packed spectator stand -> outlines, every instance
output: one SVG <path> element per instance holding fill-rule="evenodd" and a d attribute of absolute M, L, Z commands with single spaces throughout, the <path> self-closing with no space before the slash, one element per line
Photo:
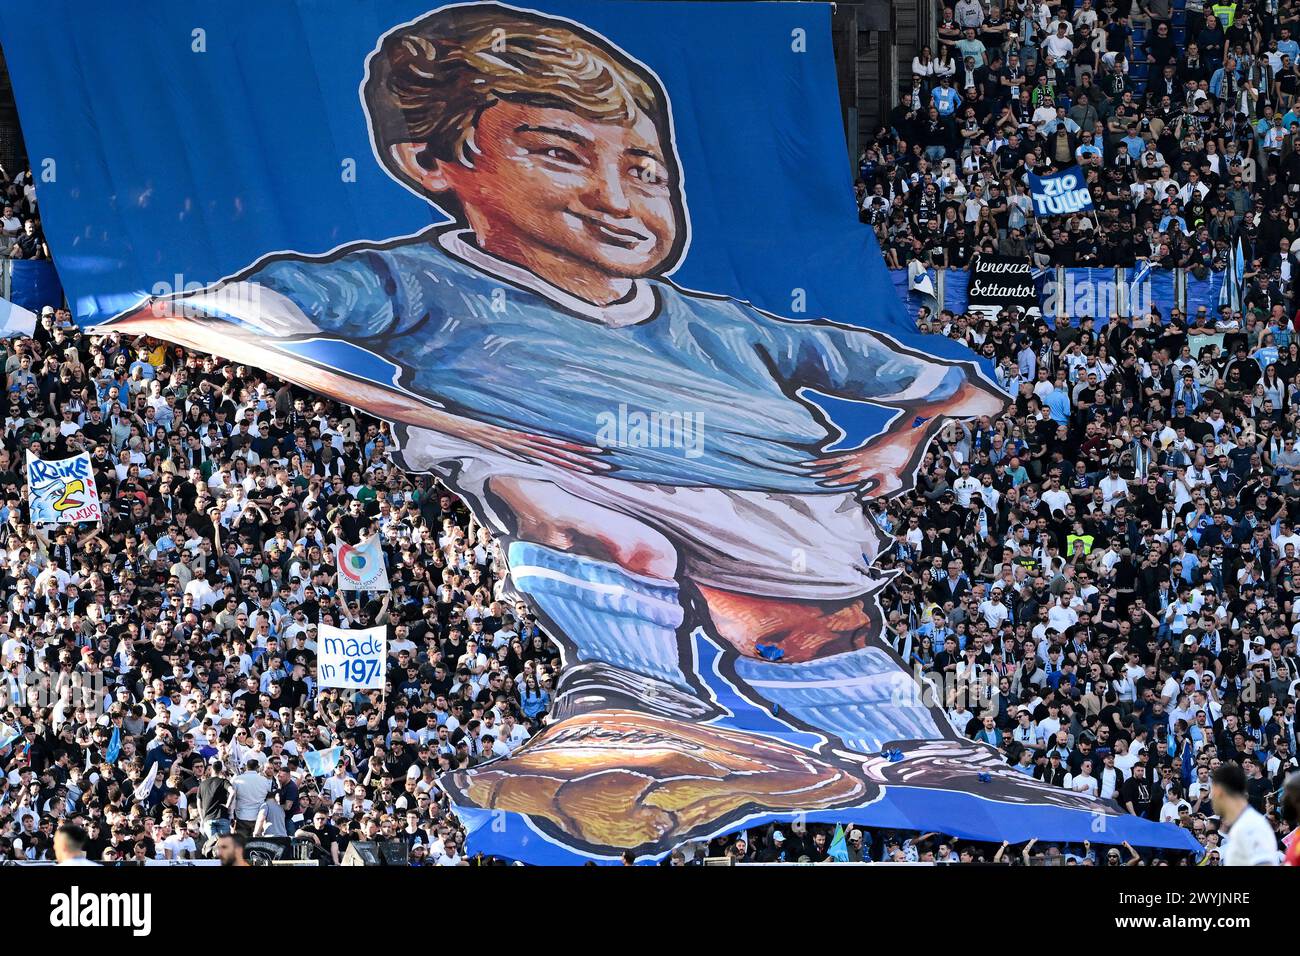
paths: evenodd
<path fill-rule="evenodd" d="M 1246 263 L 1239 309 L 1194 301 L 1166 314 L 1037 317 L 1006 308 L 995 320 L 936 307 L 921 309 L 920 330 L 962 340 L 989 359 L 1015 404 L 1006 416 L 949 426 L 924 460 L 915 490 L 868 507 L 892 541 L 879 565 L 900 572 L 883 594 L 888 638 L 961 733 L 999 748 L 1016 771 L 1191 830 L 1203 853 L 1150 852 L 1113 844 L 988 846 L 938 834 L 785 822 L 684 847 L 666 863 L 822 861 L 1120 865 L 1220 865 L 1225 843 L 1209 780 L 1229 761 L 1241 765 L 1248 803 L 1268 816 L 1282 850 L 1286 776 L 1295 769 L 1300 607 L 1300 349 L 1292 290 L 1300 190 L 1300 5 L 1292 1 L 1195 7 L 1180 0 L 959 3 L 943 11 L 936 47 L 911 63 L 913 80 L 858 162 L 858 203 L 890 266 L 966 267 L 978 253 L 1027 258 L 1038 267 L 1133 266 L 1224 272 L 1238 240 Z M 388 425 L 251 368 L 153 341 L 87 334 L 54 302 L 32 335 L 3 342 L 8 400 L 0 467 L 5 565 L 0 574 L 0 722 L 21 734 L 0 751 L 0 861 L 48 860 L 58 825 L 83 825 L 90 860 L 121 863 L 197 858 L 224 832 L 308 840 L 334 865 L 357 840 L 405 840 L 412 865 L 464 865 L 465 836 L 436 782 L 441 774 L 511 753 L 544 725 L 559 667 L 558 654 L 525 605 L 506 600 L 498 546 L 445 487 L 393 464 Z M 26 522 L 25 453 L 55 458 L 89 450 L 109 515 L 100 528 L 33 527 Z M 389 626 L 388 688 L 367 694 L 318 689 L 311 678 L 317 622 Z M 1033 215 L 1025 173 L 1083 167 L 1098 213 L 1041 220 Z M 393 589 L 389 596 L 340 592 L 332 548 L 376 534 L 383 540 Z M 6 180 L 5 247 L 11 257 L 46 258 L 30 171 Z M 341 745 L 344 756 L 326 777 L 309 773 L 304 755 Z"/>
<path fill-rule="evenodd" d="M 69 820 L 89 831 L 88 858 L 108 862 L 191 858 L 221 832 L 313 840 L 326 861 L 338 863 L 353 839 L 406 839 L 413 863 L 459 864 L 464 837 L 435 782 L 439 773 L 508 753 L 525 741 L 549 706 L 558 655 L 525 607 L 500 602 L 495 546 L 457 500 L 427 477 L 405 475 L 388 460 L 388 426 L 289 388 L 252 369 L 164 345 L 85 335 L 64 310 L 46 309 L 34 336 L 4 342 L 9 401 L 0 460 L 5 548 L 0 722 L 22 734 L 0 753 L 0 860 L 47 859 L 55 828 Z M 27 525 L 24 457 L 28 449 L 53 459 L 89 450 L 107 515 L 101 527 Z M 389 624 L 388 689 L 366 695 L 317 689 L 311 679 L 317 623 Z M 392 591 L 387 595 L 339 593 L 331 547 L 379 533 L 387 550 Z M 305 772 L 304 753 L 343 746 L 339 768 L 318 780 Z"/>
<path fill-rule="evenodd" d="M 1018 398 L 1009 416 L 951 429 L 928 457 L 918 489 L 880 510 L 876 518 L 896 536 L 892 562 L 903 569 L 888 616 L 897 646 L 926 675 L 976 673 L 1002 690 L 992 720 L 961 703 L 950 710 L 955 727 L 1000 746 L 1021 772 L 1118 800 L 1127 810 L 1189 827 L 1207 849 L 1194 863 L 1219 863 L 1219 822 L 1205 782 L 1224 760 L 1242 764 L 1253 807 L 1270 814 L 1280 839 L 1296 825 L 1284 819 L 1280 789 L 1296 763 L 1297 611 L 1293 584 L 1300 456 L 1295 409 L 1300 390 L 1291 244 L 1300 228 L 1296 105 L 1300 10 L 1295 3 L 1193 5 L 1179 0 L 996 4 L 963 0 L 943 10 L 935 57 L 926 49 L 911 64 L 911 84 L 859 159 L 860 217 L 875 230 L 890 267 L 966 268 L 978 254 L 1028 259 L 1037 269 L 1100 267 L 1178 269 L 1200 278 L 1227 270 L 1234 245 L 1242 250 L 1239 299 L 1195 300 L 1161 311 L 1057 314 L 1053 322 L 1011 307 L 993 316 L 924 304 L 917 311 L 921 331 L 962 340 L 995 364 L 998 382 Z M 852 830 L 874 859 L 1145 863 L 1143 856 L 1092 847 L 980 848 L 932 834 L 917 840 Z M 1096 212 L 1035 217 L 1027 178 L 1077 166 L 1083 169 Z M 774 857 L 771 834 L 754 834 L 739 856 Z M 815 860 L 826 847 L 794 834 Z"/>
<path fill-rule="evenodd" d="M 1243 240 L 1249 277 L 1266 286 L 1270 280 L 1290 283 L 1299 170 L 1295 156 L 1300 18 L 1293 3 L 1225 4 L 1204 8 L 1166 0 L 1130 5 L 1129 0 L 1081 0 L 1071 5 L 964 0 L 945 10 L 934 54 L 927 46 L 910 64 L 911 83 L 859 159 L 858 194 L 862 218 L 874 227 L 891 268 L 903 268 L 911 258 L 933 265 L 962 267 L 978 252 L 1031 257 L 1042 266 L 1131 266 L 1138 260 L 1169 268 L 1223 270 L 1233 242 Z M 1097 212 L 1042 220 L 1034 216 L 1024 176 L 1077 165 L 1084 170 Z"/>

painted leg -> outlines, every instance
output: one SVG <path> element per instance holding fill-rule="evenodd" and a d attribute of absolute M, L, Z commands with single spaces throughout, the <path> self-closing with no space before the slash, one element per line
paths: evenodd
<path fill-rule="evenodd" d="M 676 578 L 677 555 L 669 540 L 634 518 L 579 498 L 551 482 L 526 478 L 493 478 L 489 490 L 502 512 L 509 514 L 515 531 L 506 552 L 512 586 L 524 595 L 566 651 L 552 716 L 560 718 L 596 709 L 617 708 L 644 710 L 679 719 L 704 719 L 716 712 L 681 664 L 684 614 Z"/>
<path fill-rule="evenodd" d="M 565 649 L 565 664 L 550 724 L 537 737 L 507 759 L 454 774 L 447 785 L 456 803 L 519 813 L 571 844 L 603 854 L 664 852 L 684 841 L 711 833 L 748 812 L 792 812 L 858 804 L 878 789 L 850 770 L 828 764 L 806 750 L 756 735 L 701 725 L 717 712 L 682 661 L 685 616 L 677 579 L 677 552 L 663 535 L 627 515 L 595 505 L 543 480 L 494 477 L 489 488 L 496 513 L 509 515 L 513 539 L 507 549 L 511 583 L 533 606 Z"/>
<path fill-rule="evenodd" d="M 890 743 L 907 740 L 931 740 L 957 737 L 941 710 L 925 706 L 923 691 L 894 652 L 879 639 L 880 624 L 871 595 L 836 605 L 764 598 L 701 587 L 717 632 L 739 652 L 732 665 L 737 678 L 772 706 L 778 719 L 784 716 L 826 734 L 847 749 L 860 754 L 878 753 Z M 758 647 L 775 648 L 781 656 L 768 660 Z"/>
<path fill-rule="evenodd" d="M 867 609 L 875 604 L 871 595 L 845 605 L 827 607 L 761 598 L 701 588 L 718 631 L 739 653 L 733 664 L 736 675 L 778 711 L 837 740 L 845 749 L 861 756 L 859 770 L 870 784 L 961 790 L 1009 803 L 1047 804 L 1105 815 L 1115 812 L 1106 802 L 1043 784 L 1010 768 L 998 749 L 962 737 L 952 727 L 941 710 L 925 706 L 922 691 L 896 654 L 879 640 L 879 625 Z M 772 662 L 756 657 L 755 644 L 769 644 L 791 652 Z M 821 646 L 833 653 L 818 655 Z"/>

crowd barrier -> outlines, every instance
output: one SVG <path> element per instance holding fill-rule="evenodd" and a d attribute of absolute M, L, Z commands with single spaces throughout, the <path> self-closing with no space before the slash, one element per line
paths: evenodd
<path fill-rule="evenodd" d="M 1081 316 L 1093 316 L 1099 328 L 1112 316 L 1127 317 L 1148 313 L 1155 307 L 1166 319 L 1171 309 L 1206 304 L 1213 312 L 1219 302 L 1225 273 L 1208 271 L 1202 279 L 1190 270 L 1144 268 L 1054 268 L 1033 270 L 1043 316 L 1053 325 L 1058 316 L 1068 316 L 1075 325 Z M 51 262 L 0 259 L 0 297 L 38 314 L 44 305 L 62 305 L 64 294 L 57 274 Z M 907 269 L 889 271 L 892 281 L 909 314 L 914 320 L 922 306 L 962 312 L 967 311 L 967 291 L 971 275 L 968 269 L 938 268 L 926 270 L 936 294 L 932 297 L 909 289 Z"/>
<path fill-rule="evenodd" d="M 146 866 L 170 866 L 199 867 L 220 866 L 220 861 L 215 859 L 194 859 L 168 860 L 150 859 L 141 864 L 134 861 L 125 861 L 114 864 L 100 864 L 108 868 Z M 51 867 L 59 865 L 54 861 L 46 860 L 6 860 L 0 862 L 0 866 L 29 867 Z"/>
<path fill-rule="evenodd" d="M 1042 314 L 1053 324 L 1058 316 L 1066 316 L 1075 325 L 1082 316 L 1093 316 L 1099 329 L 1113 316 L 1124 318 L 1148 313 L 1154 308 L 1167 320 L 1173 307 L 1184 310 L 1205 304 L 1213 314 L 1219 303 L 1225 272 L 1206 272 L 1203 279 L 1190 270 L 1146 268 L 1056 268 L 1034 269 L 1034 280 L 1037 287 Z M 935 292 L 934 297 L 910 290 L 907 270 L 890 270 L 891 278 L 910 315 L 914 320 L 922 306 L 951 310 L 957 313 L 966 311 L 970 269 L 927 269 L 927 275 Z"/>

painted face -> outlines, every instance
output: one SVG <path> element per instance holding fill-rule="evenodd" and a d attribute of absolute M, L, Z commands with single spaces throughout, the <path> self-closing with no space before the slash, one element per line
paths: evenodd
<path fill-rule="evenodd" d="M 630 125 L 591 121 L 564 109 L 500 103 L 482 113 L 473 136 L 473 167 L 440 162 L 432 178 L 440 178 L 459 200 L 482 248 L 494 255 L 526 267 L 548 281 L 576 294 L 610 285 L 610 279 L 630 279 L 650 274 L 660 268 L 674 248 L 681 216 L 679 186 L 652 118 L 640 113 Z"/>

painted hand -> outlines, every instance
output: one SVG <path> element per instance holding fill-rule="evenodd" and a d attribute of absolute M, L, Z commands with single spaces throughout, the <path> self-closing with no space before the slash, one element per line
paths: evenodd
<path fill-rule="evenodd" d="M 865 497 L 880 497 L 895 493 L 910 483 L 911 477 L 907 473 L 922 433 L 918 431 L 916 436 L 900 432 L 887 432 L 872 440 L 861 449 L 827 455 L 802 464 L 818 484 L 830 488 L 857 488 Z"/>

